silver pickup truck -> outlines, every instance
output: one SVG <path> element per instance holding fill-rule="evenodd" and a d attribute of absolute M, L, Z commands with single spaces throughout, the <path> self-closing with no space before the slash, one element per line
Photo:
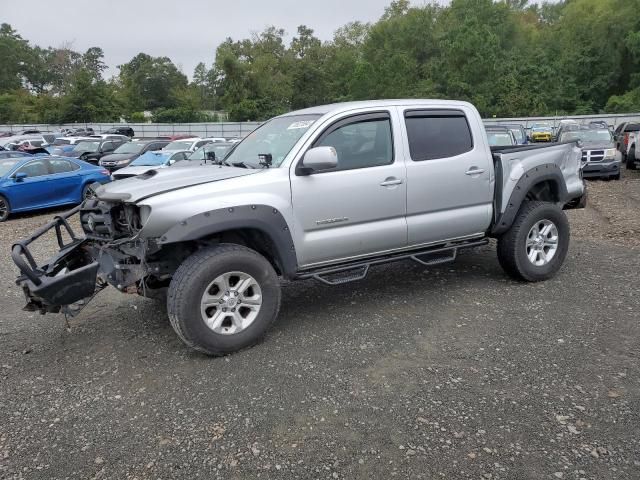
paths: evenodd
<path fill-rule="evenodd" d="M 209 355 L 224 355 L 257 343 L 277 317 L 281 298 L 280 279 L 315 279 L 330 286 L 364 278 L 372 265 L 407 259 L 429 266 L 454 260 L 459 250 L 486 244 L 491 237 L 497 238 L 498 261 L 510 276 L 528 282 L 548 279 L 560 269 L 569 248 L 569 223 L 562 209 L 584 206 L 585 192 L 581 169 L 581 151 L 575 143 L 490 148 L 478 110 L 466 102 L 432 100 L 358 101 L 317 107 L 285 114 L 265 123 L 237 145 L 224 161 L 191 167 L 160 169 L 98 188 L 95 196 L 13 246 L 12 256 L 21 273 L 17 281 L 26 294 L 28 311 L 76 313 L 101 289 L 110 285 L 123 292 L 149 296 L 165 290 L 170 323 L 185 344 Z M 28 244 L 54 228 L 61 251 L 44 265 L 36 265 Z M 67 219 L 78 213 L 84 235 L 77 236 Z"/>

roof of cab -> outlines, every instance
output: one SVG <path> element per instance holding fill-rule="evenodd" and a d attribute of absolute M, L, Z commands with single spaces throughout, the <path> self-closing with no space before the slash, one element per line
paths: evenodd
<path fill-rule="evenodd" d="M 323 115 L 331 113 L 340 113 L 356 109 L 368 107 L 376 107 L 385 108 L 394 106 L 427 107 L 431 108 L 436 107 L 466 106 L 474 108 L 470 103 L 462 101 L 430 99 L 393 99 L 391 100 L 372 100 L 347 102 L 330 104 L 312 107 L 287 113 L 281 116 L 306 115 Z"/>

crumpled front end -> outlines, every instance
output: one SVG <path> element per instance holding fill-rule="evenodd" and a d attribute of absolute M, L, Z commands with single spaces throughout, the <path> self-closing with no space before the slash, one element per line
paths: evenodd
<path fill-rule="evenodd" d="M 53 220 L 26 239 L 16 243 L 12 249 L 12 257 L 21 273 L 16 282 L 24 291 L 27 301 L 26 309 L 32 311 L 75 314 L 98 292 L 109 284 L 126 293 L 143 293 L 149 283 L 151 288 L 169 278 L 170 269 L 175 269 L 173 262 L 158 262 L 148 261 L 160 249 L 153 239 L 140 239 L 139 235 L 142 227 L 140 208 L 132 204 L 96 200 L 86 201 L 80 206 Z M 43 265 L 38 266 L 28 246 L 51 230 L 55 230 L 60 251 Z M 79 216 L 84 235 L 79 237 L 68 222 L 75 214 Z"/>

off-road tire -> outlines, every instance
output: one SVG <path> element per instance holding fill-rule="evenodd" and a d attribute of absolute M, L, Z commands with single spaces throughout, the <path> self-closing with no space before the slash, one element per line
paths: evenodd
<path fill-rule="evenodd" d="M 223 356 L 253 346 L 261 340 L 278 315 L 281 299 L 281 290 L 277 274 L 269 261 L 255 251 L 240 245 L 230 244 L 221 244 L 199 250 L 186 259 L 175 272 L 170 284 L 167 297 L 167 310 L 171 325 L 180 339 L 189 347 L 205 354 L 213 356 Z M 225 273 L 239 271 L 252 276 L 259 284 L 262 294 L 262 303 L 256 319 L 244 330 L 232 335 L 224 335 L 216 333 L 206 325 L 201 313 L 201 298 L 209 284 L 217 277 Z"/>
<path fill-rule="evenodd" d="M 536 282 L 546 280 L 554 276 L 560 269 L 568 252 L 570 236 L 570 229 L 568 220 L 562 209 L 553 203 L 534 201 L 523 203 L 510 229 L 498 239 L 497 251 L 499 263 L 507 274 L 516 279 L 531 282 Z M 543 220 L 548 220 L 554 223 L 558 231 L 558 241 L 556 253 L 546 265 L 536 267 L 529 259 L 527 255 L 527 237 L 534 224 Z"/>
<path fill-rule="evenodd" d="M 636 169 L 635 160 L 636 162 L 635 147 L 632 147 L 632 148 L 629 152 L 625 157 L 625 164 L 627 169 L 631 170 L 635 170 Z"/>
<path fill-rule="evenodd" d="M 0 195 L 0 207 L 4 207 L 0 209 L 0 222 L 2 222 L 6 221 L 9 217 L 11 211 L 10 206 L 8 201 L 4 196 Z"/>

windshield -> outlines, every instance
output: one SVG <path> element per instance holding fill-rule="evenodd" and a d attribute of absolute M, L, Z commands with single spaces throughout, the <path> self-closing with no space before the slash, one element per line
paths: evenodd
<path fill-rule="evenodd" d="M 603 143 L 612 143 L 612 138 L 609 130 L 600 129 L 598 130 L 575 130 L 562 133 L 560 140 L 562 142 L 579 140 L 583 142 L 590 143 L 596 142 Z"/>
<path fill-rule="evenodd" d="M 190 155 L 187 159 L 190 160 L 206 160 L 206 153 L 211 152 L 215 152 L 216 157 L 216 161 L 223 161 L 229 152 L 233 145 L 215 143 L 211 143 L 199 148 Z"/>
<path fill-rule="evenodd" d="M 115 149 L 113 153 L 118 154 L 136 154 L 141 152 L 145 145 L 146 144 L 133 142 L 128 142 Z"/>
<path fill-rule="evenodd" d="M 149 151 L 139 157 L 130 164 L 132 166 L 159 166 L 168 163 L 169 159 L 171 155 L 163 154 L 159 152 Z"/>
<path fill-rule="evenodd" d="M 3 177 L 13 169 L 22 159 L 16 159 L 10 158 L 8 159 L 0 159 L 0 177 Z"/>
<path fill-rule="evenodd" d="M 163 148 L 163 150 L 189 150 L 195 141 L 196 140 L 190 140 L 188 141 L 173 141 Z"/>
<path fill-rule="evenodd" d="M 511 134 L 507 132 L 488 132 L 488 138 L 490 146 L 508 146 L 513 145 L 513 139 Z"/>
<path fill-rule="evenodd" d="M 99 141 L 80 141 L 73 149 L 73 151 L 90 152 L 94 152 L 98 151 L 100 143 Z"/>
<path fill-rule="evenodd" d="M 255 168 L 261 168 L 259 155 L 266 154 L 272 154 L 272 167 L 279 167 L 289 152 L 306 131 L 316 122 L 321 115 L 293 115 L 275 118 L 267 122 L 247 136 L 242 142 L 238 144 L 225 160 L 229 165 L 240 164 Z"/>

